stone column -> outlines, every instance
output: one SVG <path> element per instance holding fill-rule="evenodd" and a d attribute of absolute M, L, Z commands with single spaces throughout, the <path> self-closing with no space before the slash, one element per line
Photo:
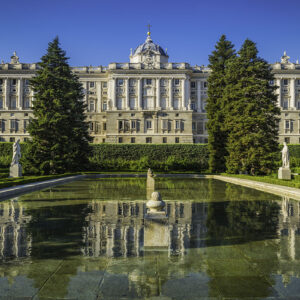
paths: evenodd
<path fill-rule="evenodd" d="M 143 79 L 139 78 L 137 83 L 138 85 L 138 109 L 141 110 L 143 106 L 142 105 L 142 80 Z"/>
<path fill-rule="evenodd" d="M 197 112 L 201 112 L 202 111 L 201 98 L 201 81 L 199 80 L 197 80 Z"/>
<path fill-rule="evenodd" d="M 21 77 L 18 81 L 18 87 L 17 91 L 18 99 L 17 108 L 21 109 L 22 111 L 23 105 L 23 80 Z"/>
<path fill-rule="evenodd" d="M 102 89 L 101 80 L 100 82 L 96 82 L 96 86 L 97 98 L 97 103 L 96 112 L 102 112 Z"/>
<path fill-rule="evenodd" d="M 181 81 L 181 104 L 179 108 L 179 109 L 183 110 L 185 107 L 185 98 L 186 100 L 185 89 L 186 91 L 185 82 L 187 80 L 183 79 Z"/>
<path fill-rule="evenodd" d="M 112 80 L 112 85 L 111 89 L 112 87 L 111 93 L 112 97 L 111 102 L 112 100 L 112 109 L 115 110 L 117 109 L 116 96 L 116 80 L 114 77 Z"/>
<path fill-rule="evenodd" d="M 9 104 L 10 98 L 9 100 L 10 90 L 9 80 L 7 77 L 5 80 L 5 87 L 4 102 L 4 107 L 7 109 L 11 108 L 10 107 L 10 102 Z"/>
<path fill-rule="evenodd" d="M 280 79 L 276 79 L 276 84 L 278 87 L 277 91 L 278 97 L 277 105 L 280 107 L 281 107 L 281 79 L 279 78 Z"/>
<path fill-rule="evenodd" d="M 156 101 L 154 107 L 155 105 L 155 107 L 160 109 L 161 108 L 160 97 L 160 78 L 157 78 L 156 81 Z"/>
<path fill-rule="evenodd" d="M 294 109 L 292 110 L 296 109 L 295 94 L 295 78 L 293 78 L 291 79 L 290 88 L 290 105 L 291 109 Z"/>
<path fill-rule="evenodd" d="M 173 78 L 170 78 L 169 81 L 169 94 L 168 105 L 168 109 L 174 108 L 173 107 Z"/>
<path fill-rule="evenodd" d="M 125 108 L 126 110 L 130 110 L 130 105 L 129 101 L 130 103 L 129 92 L 129 79 L 125 79 Z"/>

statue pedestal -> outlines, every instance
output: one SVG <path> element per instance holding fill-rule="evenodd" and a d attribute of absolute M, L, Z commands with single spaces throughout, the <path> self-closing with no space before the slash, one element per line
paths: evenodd
<path fill-rule="evenodd" d="M 163 212 L 159 212 L 157 213 L 148 214 L 145 216 L 144 239 L 144 247 L 147 248 L 156 248 L 160 249 L 165 248 L 166 250 L 169 246 L 169 238 L 170 236 L 168 223 L 168 219 L 165 213 Z"/>
<path fill-rule="evenodd" d="M 11 165 L 10 168 L 10 177 L 22 177 L 22 168 L 21 164 L 13 164 L 15 165 Z"/>
<path fill-rule="evenodd" d="M 290 168 L 286 168 L 280 167 L 278 171 L 278 179 L 291 180 L 291 172 Z"/>

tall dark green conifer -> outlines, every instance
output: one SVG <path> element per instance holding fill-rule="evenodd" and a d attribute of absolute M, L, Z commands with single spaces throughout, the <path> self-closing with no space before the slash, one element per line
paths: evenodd
<path fill-rule="evenodd" d="M 226 66 L 228 62 L 235 54 L 234 46 L 230 41 L 226 40 L 226 36 L 222 35 L 217 43 L 215 47 L 216 48 L 209 57 L 209 66 L 211 70 L 211 73 L 208 79 L 208 96 L 206 108 L 207 112 L 208 122 L 207 126 L 209 135 L 208 141 L 209 153 L 209 167 L 211 172 L 220 172 L 225 171 L 225 158 L 226 154 L 227 133 L 224 127 L 225 111 L 223 95 L 225 87 L 225 78 Z"/>
<path fill-rule="evenodd" d="M 49 43 L 46 55 L 42 57 L 37 74 L 31 81 L 31 86 L 34 92 L 33 111 L 35 118 L 31 121 L 28 130 L 33 140 L 29 142 L 28 152 L 24 154 L 26 163 L 25 168 L 30 172 L 45 174 L 53 174 L 62 173 L 68 171 L 75 171 L 85 169 L 88 163 L 88 155 L 90 138 L 88 132 L 88 125 L 85 121 L 85 119 L 82 87 L 76 75 L 72 73 L 65 51 L 60 48 L 57 36 L 53 41 Z"/>
<path fill-rule="evenodd" d="M 229 132 L 227 146 L 228 155 L 226 161 L 227 172 L 231 173 L 246 172 L 253 174 L 266 174 L 272 171 L 278 150 L 278 116 L 280 111 L 277 105 L 277 97 L 275 93 L 276 86 L 269 85 L 274 78 L 266 61 L 258 57 L 258 51 L 255 43 L 247 39 L 242 46 L 238 56 L 228 64 L 226 75 L 225 99 L 227 103 L 226 116 L 226 130 Z"/>

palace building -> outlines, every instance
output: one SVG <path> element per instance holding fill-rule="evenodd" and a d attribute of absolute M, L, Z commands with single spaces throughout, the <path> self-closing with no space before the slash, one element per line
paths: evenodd
<path fill-rule="evenodd" d="M 207 95 L 207 81 L 210 71 L 206 66 L 191 66 L 187 63 L 177 63 L 169 62 L 169 57 L 166 50 L 154 43 L 148 31 L 146 41 L 137 47 L 129 56 L 129 62 L 123 63 L 111 63 L 106 67 L 101 66 L 91 67 L 72 67 L 73 72 L 77 74 L 84 89 L 84 100 L 87 105 L 87 120 L 90 125 L 90 133 L 93 138 L 94 143 L 207 143 L 208 137 L 206 126 L 207 120 L 205 106 Z M 18 139 L 25 141 L 30 137 L 26 129 L 33 115 L 31 107 L 34 96 L 28 81 L 34 76 L 38 67 L 38 63 L 21 63 L 15 51 L 9 63 L 1 62 L 0 67 L 0 141 L 14 141 Z M 300 63 L 291 63 L 285 52 L 280 61 L 271 65 L 275 78 L 275 83 L 278 87 L 278 104 L 281 108 L 281 114 L 279 138 L 279 142 L 300 143 Z"/>

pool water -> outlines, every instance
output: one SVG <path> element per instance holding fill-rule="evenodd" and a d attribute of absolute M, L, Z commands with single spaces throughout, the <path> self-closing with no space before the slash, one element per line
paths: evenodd
<path fill-rule="evenodd" d="M 300 291 L 300 203 L 291 199 L 212 179 L 176 178 L 156 178 L 155 187 L 147 188 L 145 178 L 90 178 L 27 194 L 0 202 L 0 299 L 179 299 L 275 299 L 299 299 Z M 166 204 L 167 218 L 154 221 L 146 217 L 146 203 L 154 189 L 160 192 Z"/>

